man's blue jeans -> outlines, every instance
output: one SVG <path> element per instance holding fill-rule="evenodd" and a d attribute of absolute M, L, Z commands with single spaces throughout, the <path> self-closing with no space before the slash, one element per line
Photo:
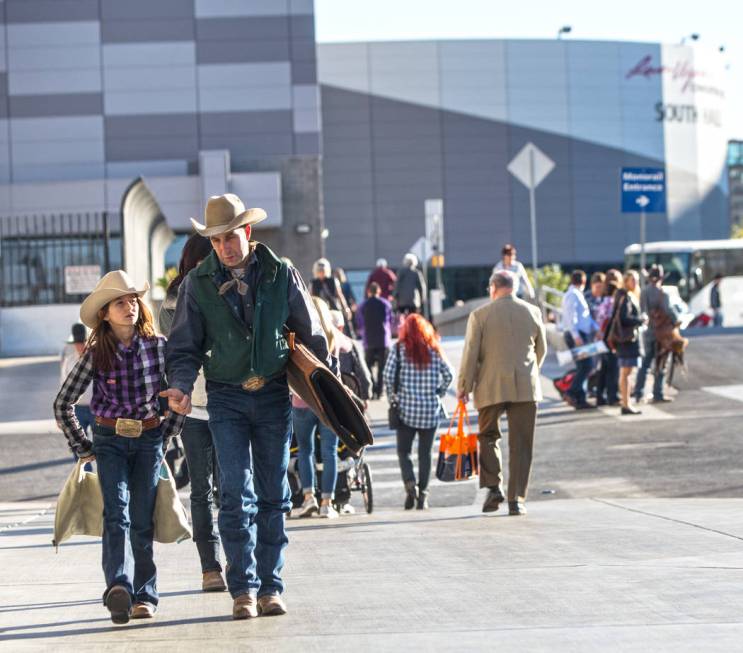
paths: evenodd
<path fill-rule="evenodd" d="M 113 429 L 94 425 L 93 450 L 103 497 L 104 513 L 102 562 L 106 585 L 103 602 L 112 586 L 121 585 L 129 591 L 133 602 L 146 602 L 157 605 L 159 597 L 156 585 L 156 569 L 153 558 L 153 516 L 160 470 L 163 459 L 161 431 L 159 427 L 144 432 L 136 439 L 116 435 Z"/>
<path fill-rule="evenodd" d="M 593 367 L 593 362 L 591 358 L 587 358 L 581 360 L 575 361 L 576 372 L 567 393 L 574 399 L 577 404 L 584 404 L 586 401 L 586 395 L 584 386 L 585 382 Z M 580 336 L 584 344 L 589 342 L 588 335 L 580 331 Z M 569 346 L 576 344 L 568 341 L 573 339 L 566 338 Z"/>
<path fill-rule="evenodd" d="M 284 563 L 284 550 L 288 542 L 285 526 L 285 516 L 291 509 L 290 492 L 287 476 L 291 431 L 291 407 L 286 376 L 268 382 L 260 391 L 248 392 L 240 387 L 207 381 L 209 424 L 216 448 L 220 473 L 221 504 L 218 521 L 221 538 L 228 566 L 226 576 L 228 587 L 233 599 L 248 592 L 260 595 L 283 592 L 284 586 L 280 576 Z"/>
<path fill-rule="evenodd" d="M 298 464 L 300 478 L 304 493 L 315 492 L 315 432 L 319 429 L 321 452 L 321 458 L 323 466 L 320 486 L 322 498 L 333 499 L 337 476 L 337 456 L 338 438 L 332 430 L 320 422 L 319 418 L 308 408 L 294 408 L 293 409 L 293 424 L 298 446 Z"/>
<path fill-rule="evenodd" d="M 181 437 L 187 461 L 190 479 L 191 516 L 193 525 L 193 538 L 199 554 L 202 572 L 222 570 L 219 560 L 220 540 L 213 523 L 212 508 L 213 501 L 212 482 L 214 470 L 214 448 L 212 435 L 207 421 L 186 417 Z"/>
<path fill-rule="evenodd" d="M 655 339 L 645 341 L 645 355 L 643 356 L 641 365 L 638 371 L 633 396 L 638 400 L 642 399 L 644 395 L 648 371 L 655 361 L 656 343 Z M 653 389 L 653 399 L 660 400 L 663 398 L 664 370 L 661 368 L 655 370 Z"/>

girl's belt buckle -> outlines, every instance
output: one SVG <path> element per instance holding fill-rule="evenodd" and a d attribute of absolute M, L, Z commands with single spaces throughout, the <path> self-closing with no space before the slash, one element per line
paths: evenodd
<path fill-rule="evenodd" d="M 139 438 L 143 430 L 142 421 L 138 420 L 122 418 L 118 418 L 116 421 L 116 425 L 115 430 L 116 434 L 124 437 L 135 438 Z"/>

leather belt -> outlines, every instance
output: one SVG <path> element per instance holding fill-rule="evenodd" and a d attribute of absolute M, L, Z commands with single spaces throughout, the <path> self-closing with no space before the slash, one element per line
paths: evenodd
<path fill-rule="evenodd" d="M 117 435 L 124 437 L 135 438 L 139 437 L 145 431 L 158 427 L 160 424 L 160 417 L 157 416 L 143 420 L 138 420 L 123 418 L 110 418 L 95 416 L 95 422 L 99 425 L 114 429 Z"/>

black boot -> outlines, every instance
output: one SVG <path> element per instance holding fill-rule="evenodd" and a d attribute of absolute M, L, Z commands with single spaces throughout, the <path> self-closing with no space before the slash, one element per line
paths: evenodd
<path fill-rule="evenodd" d="M 418 498 L 418 490 L 415 482 L 407 482 L 405 485 L 406 493 L 406 497 L 404 505 L 404 510 L 409 510 L 413 509 L 415 505 Z"/>
<path fill-rule="evenodd" d="M 419 490 L 418 495 L 416 506 L 417 510 L 429 510 L 428 498 L 429 492 L 426 490 L 422 490 L 424 491 Z"/>

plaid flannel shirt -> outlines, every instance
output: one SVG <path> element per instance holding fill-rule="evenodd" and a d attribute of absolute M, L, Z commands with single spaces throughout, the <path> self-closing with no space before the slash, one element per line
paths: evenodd
<path fill-rule="evenodd" d="M 412 428 L 432 428 L 437 426 L 441 409 L 441 399 L 445 394 L 453 379 L 452 369 L 448 362 L 440 356 L 438 352 L 430 349 L 431 357 L 429 365 L 422 369 L 417 367 L 406 358 L 404 345 L 399 342 L 401 364 L 399 389 L 398 394 L 394 394 L 394 383 L 397 364 L 396 348 L 392 348 L 388 356 L 383 375 L 384 381 L 388 396 L 398 401 L 401 421 Z"/>
<path fill-rule="evenodd" d="M 160 411 L 159 393 L 165 368 L 165 337 L 142 338 L 135 336 L 129 348 L 119 344 L 116 354 L 116 362 L 113 369 L 107 372 L 94 370 L 91 350 L 85 352 L 65 380 L 54 402 L 55 419 L 66 437 L 71 450 L 80 458 L 92 454 L 92 444 L 83 431 L 74 413 L 74 405 L 92 382 L 93 392 L 90 411 L 97 416 L 109 418 L 125 418 L 142 420 L 157 416 Z M 162 421 L 161 430 L 165 444 L 173 436 L 179 434 L 186 417 L 172 412 Z"/>

